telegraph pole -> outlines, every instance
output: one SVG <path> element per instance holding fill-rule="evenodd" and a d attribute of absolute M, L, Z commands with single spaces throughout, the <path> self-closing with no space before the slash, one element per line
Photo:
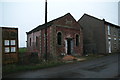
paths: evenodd
<path fill-rule="evenodd" d="M 48 54 L 47 53 L 47 0 L 45 0 L 45 27 L 46 25 L 45 32 L 45 60 L 47 61 Z"/>

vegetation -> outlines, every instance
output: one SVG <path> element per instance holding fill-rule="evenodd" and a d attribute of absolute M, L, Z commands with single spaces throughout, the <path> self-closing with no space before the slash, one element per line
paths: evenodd
<path fill-rule="evenodd" d="M 3 69 L 2 72 L 3 70 L 3 75 L 6 74 L 17 72 L 30 70 L 34 70 L 46 68 L 51 67 L 58 66 L 63 64 L 67 64 L 67 62 L 59 61 L 46 61 L 48 62 L 40 61 L 42 62 L 39 61 L 38 60 L 36 57 L 32 59 L 33 62 L 30 61 L 31 57 L 27 59 L 26 55 L 24 58 L 23 56 L 21 57 L 26 59 L 22 61 L 22 60 L 19 62 L 15 64 L 11 64 L 3 65 Z M 82 59 L 80 58 L 85 58 L 85 60 L 84 61 L 96 59 L 104 56 L 107 56 L 107 55 L 102 54 L 100 55 L 94 54 L 90 54 L 87 56 L 82 56 L 78 58 Z M 19 49 L 19 52 L 24 53 L 26 50 L 26 48 L 23 48 Z M 21 63 L 21 61 L 24 62 L 27 60 L 31 62 L 29 63 Z M 72 61 L 72 63 L 76 62 L 78 61 Z M 114 55 L 112 54 L 108 54 L 108 56 L 111 55 Z M 34 62 L 37 60 L 38 62 Z"/>
<path fill-rule="evenodd" d="M 27 50 L 24 46 L 23 48 L 19 48 L 19 53 L 23 53 L 27 51 Z"/>
<path fill-rule="evenodd" d="M 56 61 L 49 61 L 47 62 L 43 62 L 39 64 L 34 64 L 24 65 L 14 64 L 10 64 L 4 65 L 3 70 L 2 69 L 3 72 L 3 76 L 5 74 L 17 72 L 21 71 L 34 70 L 46 68 L 60 65 L 64 64 L 64 62 Z"/>

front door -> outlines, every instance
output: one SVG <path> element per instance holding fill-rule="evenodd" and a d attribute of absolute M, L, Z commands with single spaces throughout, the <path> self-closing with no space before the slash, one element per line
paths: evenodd
<path fill-rule="evenodd" d="M 70 55 L 71 53 L 71 40 L 69 38 L 67 41 L 67 54 Z"/>
<path fill-rule="evenodd" d="M 108 44 L 109 48 L 108 46 L 109 50 L 108 48 L 110 54 L 111 52 L 111 41 L 108 41 Z"/>

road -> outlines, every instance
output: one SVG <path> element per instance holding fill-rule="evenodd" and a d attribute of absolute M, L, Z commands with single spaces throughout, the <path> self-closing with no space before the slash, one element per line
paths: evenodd
<path fill-rule="evenodd" d="M 10 74 L 3 77 L 8 78 L 113 78 L 118 75 L 118 54 L 116 54 L 112 55 L 103 57 L 93 60 L 89 61 L 79 62 L 71 64 L 62 65 L 62 66 L 55 67 L 44 69 L 37 70 L 31 71 L 22 72 L 13 74 Z"/>

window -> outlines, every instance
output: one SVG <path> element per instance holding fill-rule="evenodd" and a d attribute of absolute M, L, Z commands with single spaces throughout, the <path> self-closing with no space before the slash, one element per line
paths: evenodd
<path fill-rule="evenodd" d="M 29 43 L 31 47 L 31 37 L 30 39 L 30 42 Z"/>
<path fill-rule="evenodd" d="M 76 46 L 79 46 L 79 35 L 76 35 Z"/>
<path fill-rule="evenodd" d="M 116 33 L 114 31 L 114 36 L 116 36 Z"/>
<path fill-rule="evenodd" d="M 15 45 L 15 40 L 11 40 L 11 45 Z"/>
<path fill-rule="evenodd" d="M 4 43 L 5 46 L 9 46 L 9 40 L 5 40 Z"/>
<path fill-rule="evenodd" d="M 58 32 L 57 37 L 57 41 L 58 45 L 61 45 L 62 41 L 62 36 L 61 32 Z"/>
<path fill-rule="evenodd" d="M 16 52 L 16 47 L 11 47 L 11 52 Z"/>
<path fill-rule="evenodd" d="M 108 35 L 110 35 L 110 26 L 108 24 Z"/>
<path fill-rule="evenodd" d="M 36 46 L 38 46 L 38 37 L 36 35 Z"/>
<path fill-rule="evenodd" d="M 5 53 L 16 52 L 16 47 L 12 47 L 16 45 L 16 41 L 14 40 L 6 40 L 4 41 L 5 49 L 4 47 Z"/>
<path fill-rule="evenodd" d="M 118 39 L 114 38 L 115 41 Z"/>
<path fill-rule="evenodd" d="M 9 53 L 10 52 L 9 47 L 5 47 L 5 53 Z"/>
<path fill-rule="evenodd" d="M 111 41 L 111 37 L 108 37 L 108 41 Z"/>

